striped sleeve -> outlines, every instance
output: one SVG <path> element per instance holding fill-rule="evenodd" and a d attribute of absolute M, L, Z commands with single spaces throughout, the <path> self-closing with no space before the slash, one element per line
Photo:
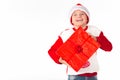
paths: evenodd
<path fill-rule="evenodd" d="M 101 47 L 100 48 L 105 51 L 111 51 L 112 49 L 112 45 L 110 41 L 104 36 L 103 32 L 102 31 L 98 37 L 97 36 L 97 41 L 100 43 Z"/>

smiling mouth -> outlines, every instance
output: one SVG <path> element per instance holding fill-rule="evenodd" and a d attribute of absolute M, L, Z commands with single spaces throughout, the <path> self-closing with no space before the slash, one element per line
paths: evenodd
<path fill-rule="evenodd" d="M 80 22 L 84 20 L 76 20 L 76 22 Z"/>

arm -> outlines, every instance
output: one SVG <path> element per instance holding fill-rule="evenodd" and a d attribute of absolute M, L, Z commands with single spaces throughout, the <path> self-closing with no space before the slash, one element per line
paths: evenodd
<path fill-rule="evenodd" d="M 112 49 L 112 45 L 110 41 L 104 36 L 103 32 L 102 31 L 98 37 L 97 36 L 97 40 L 101 45 L 101 47 L 100 48 L 105 51 L 111 51 Z"/>

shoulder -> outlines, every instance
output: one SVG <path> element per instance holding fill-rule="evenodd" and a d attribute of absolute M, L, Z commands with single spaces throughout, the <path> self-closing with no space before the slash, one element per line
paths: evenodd
<path fill-rule="evenodd" d="M 93 35 L 94 36 L 100 36 L 98 35 L 102 32 L 101 31 L 98 27 L 92 25 L 88 25 L 88 29 L 85 31 Z"/>
<path fill-rule="evenodd" d="M 94 30 L 101 31 L 98 27 L 92 25 L 88 25 L 88 29 L 90 30 Z"/>
<path fill-rule="evenodd" d="M 71 28 L 68 28 L 64 30 L 60 33 L 59 37 L 60 36 L 62 38 L 63 42 L 67 40 L 74 32 L 75 31 Z"/>
<path fill-rule="evenodd" d="M 67 28 L 63 30 L 60 34 L 60 36 L 70 33 L 73 33 L 75 31 L 71 28 Z"/>

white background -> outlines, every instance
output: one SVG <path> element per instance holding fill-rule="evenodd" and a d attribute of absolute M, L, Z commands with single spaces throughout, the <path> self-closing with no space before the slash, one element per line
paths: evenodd
<path fill-rule="evenodd" d="M 67 18 L 68 13 L 72 6 L 79 2 L 86 6 L 89 9 L 90 13 L 90 23 L 88 24 L 94 25 L 101 29 L 110 41 L 112 42 L 113 46 L 113 50 L 110 52 L 105 52 L 101 50 L 98 50 L 98 57 L 100 68 L 100 70 L 98 74 L 98 79 L 101 80 L 119 80 L 120 78 L 119 76 L 120 68 L 119 62 L 120 58 L 120 48 L 119 50 L 120 44 L 120 36 L 119 38 L 120 33 L 119 29 L 120 25 L 119 18 L 120 20 L 119 0 L 0 0 L 0 80 L 67 80 L 66 77 L 66 72 L 65 74 L 66 67 L 65 65 L 61 65 L 55 64 L 51 58 L 49 56 L 47 52 L 48 50 L 57 38 L 61 31 L 68 27 L 67 24 L 68 16 Z"/>

